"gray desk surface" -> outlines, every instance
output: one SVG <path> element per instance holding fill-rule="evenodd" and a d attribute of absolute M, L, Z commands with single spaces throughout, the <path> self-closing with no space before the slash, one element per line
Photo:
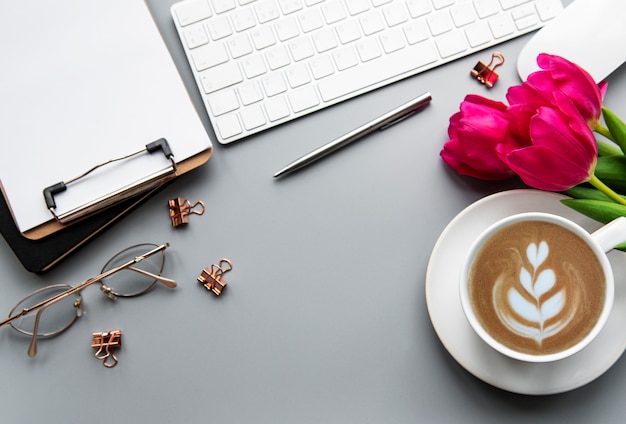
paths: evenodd
<path fill-rule="evenodd" d="M 604 375 L 584 387 L 560 395 L 530 396 L 509 393 L 485 384 L 458 365 L 439 342 L 427 313 L 424 289 L 426 268 L 433 245 L 448 222 L 470 203 L 488 194 L 520 186 L 515 182 L 485 183 L 458 176 L 444 165 L 438 154 L 445 140 L 448 121 L 465 95 L 471 92 L 502 100 L 508 86 L 519 83 L 515 69 L 516 56 L 527 36 L 497 47 L 509 60 L 500 70 L 500 81 L 490 92 L 469 77 L 469 71 L 479 59 L 487 61 L 492 49 L 406 80 L 229 147 L 217 146 L 210 163 L 173 183 L 153 199 L 49 273 L 37 276 L 24 271 L 5 242 L 0 242 L 1 285 L 0 310 L 8 311 L 17 299 L 47 283 L 76 283 L 96 273 L 110 254 L 127 245 L 145 241 L 171 242 L 165 274 L 180 282 L 173 292 L 162 287 L 139 299 L 109 302 L 93 287 L 84 292 L 87 314 L 66 334 L 40 343 L 37 358 L 26 357 L 28 340 L 4 328 L 0 333 L 0 412 L 3 422 L 112 422 L 331 423 L 492 422 L 622 422 L 625 414 L 626 366 L 622 358 Z M 276 182 L 271 175 L 290 160 L 425 91 L 433 92 L 433 104 L 420 114 L 381 133 L 375 134 L 288 178 Z M 169 16 L 171 0 L 148 2 L 197 107 L 202 109 Z M 117 368 L 105 369 L 93 356 L 90 333 L 119 328 L 125 333 Z M 201 270 L 225 256 L 235 267 L 227 276 L 228 288 L 220 298 L 209 294 L 195 280 Z M 192 217 L 188 228 L 174 229 L 169 222 L 167 200 L 179 196 L 207 203 L 205 215 Z M 612 75 L 606 102 L 619 116 L 626 117 L 626 68 Z"/>

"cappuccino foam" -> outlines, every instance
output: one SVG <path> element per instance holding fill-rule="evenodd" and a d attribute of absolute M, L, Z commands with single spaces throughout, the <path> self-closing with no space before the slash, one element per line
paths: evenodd
<path fill-rule="evenodd" d="M 578 235 L 565 228 L 553 223 L 529 220 L 511 224 L 500 229 L 487 239 L 474 258 L 469 274 L 469 295 L 473 310 L 479 322 L 492 337 L 504 345 L 516 351 L 533 355 L 542 355 L 560 352 L 578 343 L 592 330 L 602 311 L 605 295 L 606 279 L 601 263 L 586 242 Z"/>

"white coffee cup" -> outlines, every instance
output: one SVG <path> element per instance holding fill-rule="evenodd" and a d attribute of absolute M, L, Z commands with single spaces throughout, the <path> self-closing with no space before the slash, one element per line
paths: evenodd
<path fill-rule="evenodd" d="M 491 347 L 505 355 L 518 360 L 530 362 L 546 362 L 559 360 L 572 355 L 584 348 L 600 333 L 610 314 L 614 298 L 614 281 L 612 269 L 606 254 L 616 245 L 626 240 L 626 218 L 620 217 L 591 234 L 574 222 L 556 215 L 537 212 L 531 212 L 510 216 L 495 223 L 480 234 L 473 244 L 462 267 L 460 278 L 460 299 L 466 318 L 476 333 Z M 576 312 L 573 305 L 580 300 L 595 297 L 587 294 L 577 294 L 580 287 L 596 290 L 591 281 L 583 281 L 581 274 L 593 269 L 597 270 L 595 275 L 604 275 L 604 292 L 602 297 L 598 297 L 594 324 L 592 319 L 584 321 Z M 579 242 L 559 243 L 552 241 L 542 244 L 540 240 L 531 243 L 526 241 L 526 235 L 535 233 L 535 224 L 519 224 L 527 221 L 555 224 L 578 236 L 583 242 L 580 249 L 565 249 Z M 579 333 L 584 335 L 570 346 L 543 351 L 543 347 L 560 338 L 565 339 L 566 328 L 574 334 L 572 322 L 588 322 L 589 327 Z M 576 265 L 581 260 L 563 260 L 580 252 L 587 252 L 583 258 L 596 256 L 597 262 L 584 260 L 589 264 L 577 270 Z M 519 237 L 513 237 L 512 231 L 521 225 L 532 225 L 533 231 L 521 232 Z M 514 239 L 510 248 L 502 249 L 502 258 L 495 252 Z M 488 272 L 481 271 L 481 265 L 472 266 L 476 260 L 490 264 L 483 266 Z M 509 338 L 516 338 L 521 344 L 511 344 Z M 547 265 L 558 258 L 558 264 Z M 477 287 L 484 287 L 484 292 L 477 291 Z M 470 274 L 476 282 L 470 284 Z M 473 300 L 469 291 L 472 284 Z"/>

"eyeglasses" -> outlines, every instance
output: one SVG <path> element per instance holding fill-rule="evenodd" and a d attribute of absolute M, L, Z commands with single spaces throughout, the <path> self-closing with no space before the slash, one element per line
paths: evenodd
<path fill-rule="evenodd" d="M 168 242 L 160 245 L 144 243 L 129 247 L 117 253 L 103 267 L 100 274 L 83 282 L 76 287 L 66 284 L 56 284 L 36 290 L 17 303 L 10 312 L 8 318 L 0 323 L 0 327 L 8 324 L 15 330 L 32 338 L 27 353 L 31 358 L 37 354 L 37 338 L 55 336 L 67 330 L 83 313 L 81 291 L 92 284 L 101 283 L 101 292 L 114 301 L 119 297 L 135 297 L 146 293 L 158 282 L 170 288 L 176 288 L 176 281 L 161 276 L 165 263 L 165 249 L 169 246 Z"/>

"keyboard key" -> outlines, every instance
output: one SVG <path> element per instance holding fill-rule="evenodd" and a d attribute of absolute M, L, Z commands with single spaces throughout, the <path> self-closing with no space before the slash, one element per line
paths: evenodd
<path fill-rule="evenodd" d="M 276 41 L 274 34 L 271 27 L 258 27 L 251 31 L 250 35 L 255 48 L 258 50 L 261 50 L 270 46 L 275 45 Z"/>
<path fill-rule="evenodd" d="M 425 15 L 431 12 L 432 9 L 429 0 L 407 0 L 406 2 L 409 13 L 412 18 L 417 18 Z"/>
<path fill-rule="evenodd" d="M 312 9 L 299 15 L 299 21 L 303 32 L 307 33 L 319 28 L 321 28 L 324 24 L 321 14 L 317 9 Z"/>
<path fill-rule="evenodd" d="M 213 40 L 218 40 L 226 37 L 232 34 L 232 30 L 228 18 L 224 16 L 216 18 L 212 20 L 207 24 L 207 28 Z"/>
<path fill-rule="evenodd" d="M 174 13 L 177 18 L 180 25 L 184 27 L 193 23 L 199 22 L 212 16 L 212 13 L 207 0 L 193 0 L 183 3 L 181 3 Z"/>
<path fill-rule="evenodd" d="M 320 79 L 325 77 L 334 73 L 334 68 L 333 63 L 329 55 L 321 55 L 315 57 L 308 62 L 310 68 L 314 79 Z"/>
<path fill-rule="evenodd" d="M 505 10 L 507 10 L 525 3 L 528 3 L 529 0 L 500 0 L 501 7 Z"/>
<path fill-rule="evenodd" d="M 454 25 L 458 28 L 469 24 L 475 22 L 476 18 L 475 12 L 473 7 L 471 3 L 462 3 L 455 6 L 450 10 L 450 14 L 454 23 Z"/>
<path fill-rule="evenodd" d="M 354 20 L 350 20 L 339 24 L 335 27 L 340 41 L 342 44 L 346 44 L 350 42 L 354 41 L 360 38 L 361 34 L 358 23 Z"/>
<path fill-rule="evenodd" d="M 288 65 L 291 61 L 288 51 L 286 47 L 282 45 L 279 45 L 272 48 L 265 52 L 265 56 L 270 69 L 275 70 Z"/>
<path fill-rule="evenodd" d="M 405 47 L 405 39 L 401 30 L 399 29 L 393 29 L 395 30 L 386 31 L 380 35 L 380 39 L 383 49 L 387 53 L 391 53 L 395 51 Z"/>
<path fill-rule="evenodd" d="M 450 15 L 445 11 L 437 12 L 432 14 L 427 17 L 426 21 L 431 32 L 432 36 L 437 36 L 446 32 L 452 30 L 453 26 L 452 21 Z"/>
<path fill-rule="evenodd" d="M 450 32 L 443 35 L 435 40 L 437 47 L 442 58 L 447 58 L 454 55 L 458 54 L 468 49 L 469 46 L 463 31 L 459 30 Z"/>
<path fill-rule="evenodd" d="M 385 28 L 385 24 L 383 18 L 378 10 L 374 10 L 364 15 L 362 15 L 359 19 L 363 33 L 366 35 L 370 35 L 381 31 Z"/>
<path fill-rule="evenodd" d="M 219 14 L 226 12 L 235 8 L 236 4 L 234 0 L 212 0 L 212 4 L 214 8 L 216 13 Z"/>
<path fill-rule="evenodd" d="M 465 29 L 466 36 L 471 46 L 475 48 L 490 43 L 492 39 L 491 30 L 490 32 L 489 27 L 486 22 L 481 21 L 471 25 Z"/>
<path fill-rule="evenodd" d="M 378 7 L 389 3 L 393 1 L 394 0 L 372 0 L 372 3 L 374 7 Z"/>
<path fill-rule="evenodd" d="M 254 7 L 259 23 L 265 23 L 279 18 L 280 13 L 274 1 L 272 0 L 263 0 L 255 5 Z"/>
<path fill-rule="evenodd" d="M 330 28 L 326 28 L 317 32 L 313 36 L 313 42 L 316 48 L 317 52 L 322 53 L 337 47 L 338 43 L 334 31 Z"/>
<path fill-rule="evenodd" d="M 515 31 L 515 27 L 514 23 L 512 19 L 509 15 L 502 15 L 492 18 L 488 22 L 493 35 L 496 39 L 504 37 L 511 34 Z"/>
<path fill-rule="evenodd" d="M 253 13 L 252 9 L 243 9 L 237 11 L 231 15 L 232 22 L 234 27 L 235 31 L 240 32 L 253 27 L 256 25 L 256 20 Z"/>
<path fill-rule="evenodd" d="M 382 52 L 380 45 L 376 39 L 365 39 L 365 40 L 357 42 L 356 45 L 357 52 L 362 62 L 366 62 L 372 60 L 381 56 Z"/>
<path fill-rule="evenodd" d="M 260 105 L 256 105 L 241 111 L 241 118 L 244 126 L 247 131 L 251 130 L 259 127 L 265 124 L 266 120 Z"/>
<path fill-rule="evenodd" d="M 279 5 L 280 9 L 284 15 L 287 15 L 302 10 L 304 6 L 302 0 L 278 0 Z"/>
<path fill-rule="evenodd" d="M 240 71 L 239 67 L 236 63 L 228 62 L 203 71 L 199 74 L 202 86 L 205 93 L 208 94 L 212 93 L 221 89 L 243 81 L 243 76 Z"/>
<path fill-rule="evenodd" d="M 283 20 L 277 21 L 274 25 L 278 39 L 281 41 L 285 41 L 293 38 L 299 35 L 300 31 L 295 17 Z"/>
<path fill-rule="evenodd" d="M 429 33 L 426 24 L 423 20 L 412 22 L 403 26 L 403 30 L 409 44 L 415 44 L 419 42 L 423 41 L 429 38 Z"/>
<path fill-rule="evenodd" d="M 197 71 L 202 71 L 217 65 L 228 61 L 229 59 L 227 52 L 222 44 L 209 44 L 197 49 L 192 52 L 192 56 L 193 62 Z"/>
<path fill-rule="evenodd" d="M 433 2 L 434 7 L 438 10 L 449 6 L 454 4 L 455 2 L 455 0 L 432 0 Z"/>
<path fill-rule="evenodd" d="M 241 99 L 242 104 L 245 106 L 261 101 L 264 97 L 261 89 L 257 81 L 253 81 L 242 84 L 238 88 L 238 92 Z"/>
<path fill-rule="evenodd" d="M 359 62 L 356 53 L 352 47 L 347 47 L 332 52 L 333 59 L 338 70 L 342 71 L 357 65 Z"/>
<path fill-rule="evenodd" d="M 209 106 L 212 112 L 215 116 L 219 116 L 224 114 L 235 110 L 239 108 L 239 103 L 236 95 L 234 90 L 230 89 L 228 90 L 224 90 L 214 94 L 208 97 Z"/>
<path fill-rule="evenodd" d="M 388 26 L 391 27 L 404 23 L 408 20 L 408 12 L 404 4 L 400 3 L 396 3 L 383 8 L 383 15 Z"/>
<path fill-rule="evenodd" d="M 232 58 L 236 59 L 251 53 L 253 50 L 252 46 L 246 34 L 242 34 L 229 38 L 226 44 Z"/>
<path fill-rule="evenodd" d="M 353 16 L 357 15 L 366 11 L 370 9 L 370 6 L 368 0 L 345 0 L 346 4 L 349 14 Z"/>
<path fill-rule="evenodd" d="M 288 46 L 294 61 L 300 61 L 309 57 L 314 56 L 315 52 L 312 45 L 310 40 L 304 37 L 300 37 L 290 42 Z"/>
<path fill-rule="evenodd" d="M 245 74 L 248 79 L 254 78 L 265 73 L 267 70 L 265 63 L 261 54 L 257 54 L 255 55 L 247 56 L 242 62 L 242 67 Z"/>
<path fill-rule="evenodd" d="M 326 23 L 330 25 L 340 21 L 346 18 L 347 14 L 342 2 L 338 0 L 334 0 L 321 6 L 321 10 Z"/>
<path fill-rule="evenodd" d="M 546 21 L 554 18 L 564 9 L 560 1 L 561 0 L 546 0 L 544 1 L 540 1 L 535 3 L 535 7 L 537 8 L 538 14 L 541 20 L 545 22 Z"/>
<path fill-rule="evenodd" d="M 243 131 L 242 127 L 236 114 L 231 114 L 216 118 L 216 124 L 219 134 L 222 138 L 226 140 L 242 133 Z"/>
<path fill-rule="evenodd" d="M 287 86 L 282 74 L 278 73 L 269 73 L 271 74 L 262 77 L 261 82 L 267 96 L 271 97 L 276 95 L 287 91 Z"/>
<path fill-rule="evenodd" d="M 474 5 L 478 14 L 479 18 L 485 18 L 496 14 L 499 10 L 499 5 L 497 0 L 474 0 Z"/>
<path fill-rule="evenodd" d="M 285 74 L 290 87 L 295 88 L 299 87 L 308 83 L 311 81 L 307 65 L 304 63 L 298 63 L 300 64 L 295 64 L 286 70 Z"/>
<path fill-rule="evenodd" d="M 277 121 L 287 117 L 291 114 L 288 106 L 286 102 L 282 97 L 278 97 L 267 101 L 264 106 L 269 120 L 272 121 Z"/>
<path fill-rule="evenodd" d="M 209 39 L 203 24 L 198 24 L 185 29 L 183 35 L 189 49 L 193 49 L 197 47 L 205 44 L 209 42 Z"/>
<path fill-rule="evenodd" d="M 292 92 L 288 95 L 289 103 L 291 104 L 292 110 L 296 113 L 309 109 L 319 104 L 319 100 L 316 92 L 314 88 L 310 86 L 307 86 L 300 89 L 296 90 Z"/>

